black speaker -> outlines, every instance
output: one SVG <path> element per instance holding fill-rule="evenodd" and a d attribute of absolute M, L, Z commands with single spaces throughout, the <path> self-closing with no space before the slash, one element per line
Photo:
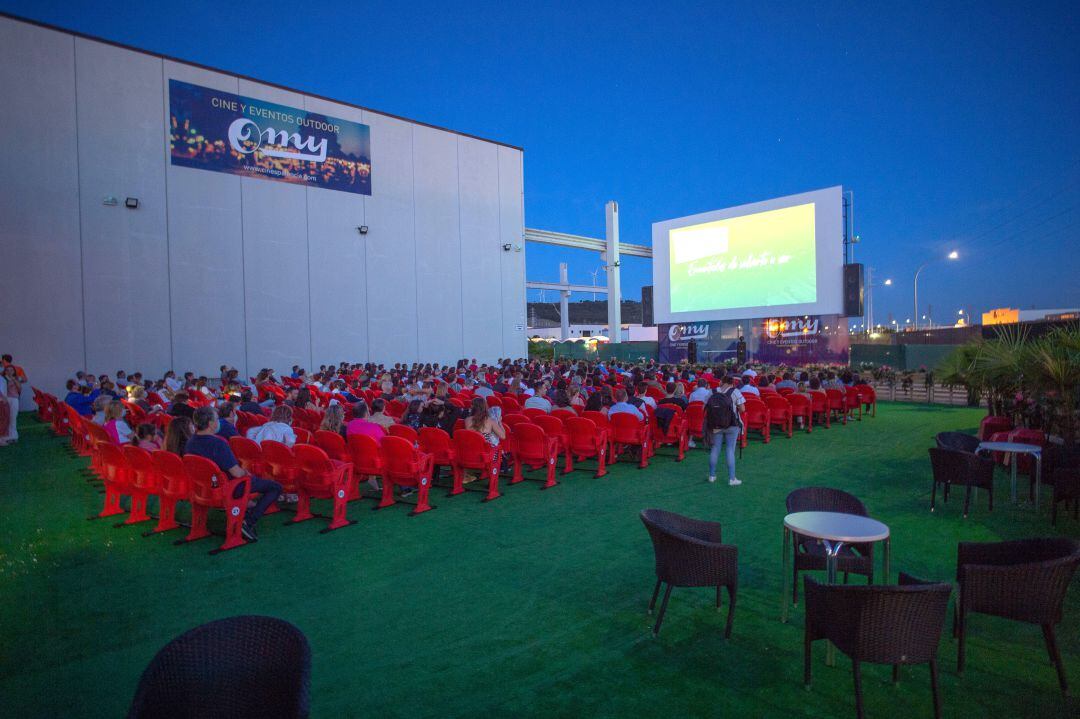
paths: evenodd
<path fill-rule="evenodd" d="M 647 327 L 654 326 L 653 286 L 642 286 L 641 291 L 642 317 L 642 324 Z"/>
<path fill-rule="evenodd" d="M 848 317 L 858 317 L 864 315 L 864 284 L 863 265 L 858 263 L 844 264 L 843 279 L 843 316 Z"/>

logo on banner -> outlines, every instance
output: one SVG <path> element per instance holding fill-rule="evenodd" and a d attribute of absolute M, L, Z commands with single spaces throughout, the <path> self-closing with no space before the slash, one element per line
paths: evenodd
<path fill-rule="evenodd" d="M 765 334 L 770 339 L 815 336 L 819 334 L 820 326 L 819 318 L 808 319 L 804 318 L 789 318 L 785 319 L 773 318 L 765 321 Z"/>
<path fill-rule="evenodd" d="M 675 324 L 670 327 L 668 333 L 668 339 L 672 342 L 694 339 L 698 340 L 707 338 L 709 334 L 709 323 L 700 323 L 698 324 Z"/>
<path fill-rule="evenodd" d="M 252 120 L 245 118 L 238 118 L 231 123 L 228 129 L 228 139 L 231 147 L 236 151 L 243 154 L 252 154 L 258 151 L 264 156 L 284 159 L 317 162 L 325 162 L 327 153 L 327 140 L 312 136 L 302 139 L 299 133 L 290 133 L 284 130 L 279 131 L 272 127 L 262 129 Z M 286 149 L 273 149 L 262 145 L 275 145 Z M 287 149 L 290 145 L 294 150 Z"/>

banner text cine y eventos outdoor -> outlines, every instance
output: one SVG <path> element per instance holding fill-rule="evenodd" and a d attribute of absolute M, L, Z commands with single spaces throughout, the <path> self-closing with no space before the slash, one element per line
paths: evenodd
<path fill-rule="evenodd" d="M 366 125 L 203 87 L 171 79 L 169 85 L 170 113 L 170 152 L 172 165 L 264 178 L 367 195 L 371 194 L 370 128 Z"/>

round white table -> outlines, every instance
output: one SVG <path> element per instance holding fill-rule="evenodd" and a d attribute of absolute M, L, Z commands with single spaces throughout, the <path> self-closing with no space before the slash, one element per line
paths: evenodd
<path fill-rule="evenodd" d="M 1015 442 L 981 442 L 975 450 L 976 454 L 995 451 L 1006 453 L 1010 455 L 1011 479 L 1011 499 L 1013 503 L 1017 502 L 1017 454 L 1032 454 L 1036 463 L 1035 496 L 1034 508 L 1038 513 L 1039 498 L 1041 486 L 1041 447 L 1037 445 Z"/>
<path fill-rule="evenodd" d="M 820 540 L 826 549 L 827 580 L 831 585 L 837 580 L 837 557 L 844 544 L 884 542 L 882 583 L 888 584 L 890 569 L 890 530 L 884 523 L 864 516 L 832 512 L 809 511 L 788 514 L 784 519 L 783 556 L 783 572 L 782 623 L 787 621 L 788 605 L 789 544 L 796 545 L 792 534 Z M 830 643 L 827 650 L 826 663 L 831 666 L 835 660 L 834 649 Z"/>

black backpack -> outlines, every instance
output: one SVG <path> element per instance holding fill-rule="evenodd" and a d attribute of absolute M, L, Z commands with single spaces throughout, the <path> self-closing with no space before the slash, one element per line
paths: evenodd
<path fill-rule="evenodd" d="M 712 394 L 705 406 L 706 423 L 708 430 L 721 430 L 740 425 L 732 394 L 733 388 L 722 392 L 718 391 Z"/>

